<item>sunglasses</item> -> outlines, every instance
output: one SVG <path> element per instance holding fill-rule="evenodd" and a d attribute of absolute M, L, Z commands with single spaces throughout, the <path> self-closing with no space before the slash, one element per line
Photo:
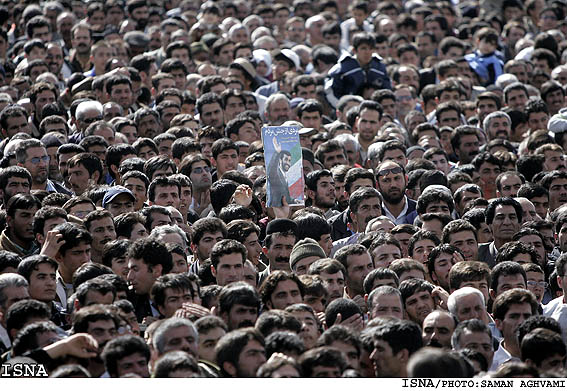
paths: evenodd
<path fill-rule="evenodd" d="M 381 170 L 377 173 L 377 177 L 381 177 L 386 176 L 389 174 L 399 174 L 403 172 L 403 169 L 400 167 L 393 167 L 395 168 Z"/>

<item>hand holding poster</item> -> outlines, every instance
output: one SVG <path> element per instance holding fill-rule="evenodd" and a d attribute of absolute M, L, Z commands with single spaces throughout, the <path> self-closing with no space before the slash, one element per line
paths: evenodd
<path fill-rule="evenodd" d="M 301 146 L 299 140 L 298 127 L 274 126 L 262 127 L 262 137 L 264 148 L 264 155 L 266 164 L 267 180 L 267 207 L 281 207 L 284 196 L 289 205 L 304 205 L 304 181 Z"/>

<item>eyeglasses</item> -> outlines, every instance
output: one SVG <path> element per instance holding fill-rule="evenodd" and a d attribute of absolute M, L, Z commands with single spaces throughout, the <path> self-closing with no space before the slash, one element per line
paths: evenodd
<path fill-rule="evenodd" d="M 98 117 L 86 118 L 80 121 L 87 124 L 95 123 L 94 122 L 103 120 L 103 117 L 101 116 L 96 116 Z"/>
<path fill-rule="evenodd" d="M 211 172 L 211 168 L 207 166 L 203 167 L 198 167 L 192 170 L 192 173 L 198 174 L 202 174 L 204 172 L 202 171 L 209 173 Z"/>
<path fill-rule="evenodd" d="M 389 174 L 399 174 L 403 172 L 402 168 L 400 167 L 393 167 L 395 168 L 381 170 L 377 173 L 377 177 L 381 177 L 386 176 Z"/>
<path fill-rule="evenodd" d="M 35 165 L 39 164 L 41 162 L 49 163 L 50 159 L 51 158 L 47 155 L 40 157 L 35 157 L 31 159 L 30 160 L 31 163 Z"/>
<path fill-rule="evenodd" d="M 413 97 L 411 96 L 397 96 L 396 99 L 396 101 L 401 102 L 409 101 L 413 100 Z"/>
<path fill-rule="evenodd" d="M 532 280 L 528 280 L 527 283 L 528 285 L 533 287 L 537 286 L 541 288 L 547 288 L 549 284 L 548 283 L 544 281 L 540 282 L 537 282 Z"/>

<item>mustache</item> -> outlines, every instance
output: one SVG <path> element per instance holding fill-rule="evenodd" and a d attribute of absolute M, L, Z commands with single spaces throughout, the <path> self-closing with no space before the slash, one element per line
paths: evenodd
<path fill-rule="evenodd" d="M 432 347 L 442 348 L 443 346 L 435 339 L 431 339 L 427 345 L 427 346 Z"/>

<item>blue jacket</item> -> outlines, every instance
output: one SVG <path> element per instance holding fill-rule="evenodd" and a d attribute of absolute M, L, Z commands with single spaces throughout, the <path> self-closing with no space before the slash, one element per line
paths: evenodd
<path fill-rule="evenodd" d="M 474 51 L 476 52 L 465 55 L 465 58 L 471 68 L 479 77 L 483 86 L 487 86 L 495 83 L 496 80 L 503 72 L 504 63 L 499 53 L 495 52 L 487 55 L 483 55 L 478 51 Z"/>
<path fill-rule="evenodd" d="M 356 94 L 364 84 L 375 83 L 379 85 L 381 89 L 391 89 L 391 85 L 390 80 L 386 72 L 386 68 L 382 61 L 381 57 L 376 54 L 373 54 L 367 73 L 353 55 L 345 55 L 340 58 L 339 62 L 332 67 L 328 73 L 325 83 L 325 90 L 327 98 L 330 104 L 335 107 L 342 96 L 350 94 Z"/>

